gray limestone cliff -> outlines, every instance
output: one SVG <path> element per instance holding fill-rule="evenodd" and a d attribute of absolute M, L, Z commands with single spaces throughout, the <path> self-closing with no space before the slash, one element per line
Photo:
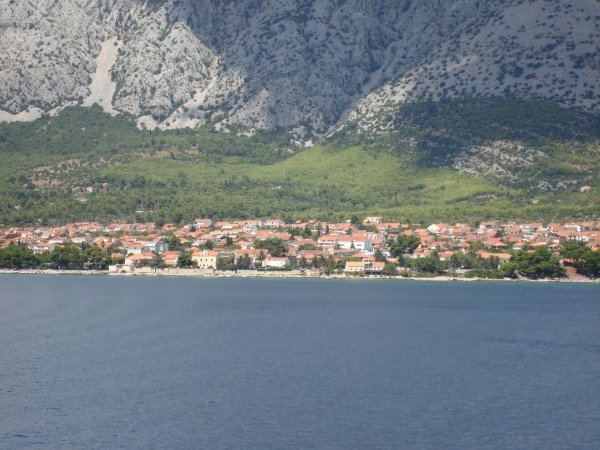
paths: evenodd
<path fill-rule="evenodd" d="M 223 0 L 0 0 L 0 120 L 26 120 L 70 103 L 99 104 L 110 113 L 127 112 L 139 118 L 140 126 L 168 128 L 192 126 L 206 122 L 234 123 L 263 128 L 305 128 L 322 134 L 352 118 L 365 127 L 387 127 L 379 122 L 380 112 L 407 101 L 453 97 L 501 96 L 543 99 L 565 106 L 600 113 L 600 53 L 600 0 L 521 0 L 418 0 L 242 0 L 234 2 Z"/>

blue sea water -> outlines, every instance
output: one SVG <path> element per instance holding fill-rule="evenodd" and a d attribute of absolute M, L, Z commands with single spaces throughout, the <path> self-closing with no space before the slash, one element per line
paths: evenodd
<path fill-rule="evenodd" d="M 375 282 L 363 281 L 157 278 L 0 275 L 0 449 L 53 448 L 283 449 L 287 448 L 434 449 L 600 449 L 600 285 L 484 283 Z"/>

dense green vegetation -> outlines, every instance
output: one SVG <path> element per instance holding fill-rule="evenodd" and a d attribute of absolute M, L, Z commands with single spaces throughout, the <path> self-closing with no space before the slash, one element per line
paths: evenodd
<path fill-rule="evenodd" d="M 489 219 L 561 220 L 600 217 L 599 189 L 584 194 L 577 191 L 580 181 L 597 186 L 600 169 L 598 118 L 541 103 L 491 100 L 407 105 L 394 117 L 396 131 L 377 135 L 357 134 L 349 129 L 306 150 L 290 145 L 290 135 L 284 132 L 254 133 L 232 128 L 227 134 L 208 127 L 169 131 L 138 130 L 131 116 L 108 117 L 97 108 L 68 108 L 55 117 L 44 117 L 32 123 L 0 124 L 0 224 L 51 224 L 77 220 L 185 222 L 201 215 L 216 218 L 270 217 L 339 219 L 370 213 L 385 215 L 388 219 L 415 222 L 448 221 L 473 221 Z M 546 154 L 531 165 L 514 167 L 518 180 L 509 182 L 491 177 L 480 178 L 454 170 L 448 161 L 467 146 L 492 139 L 519 140 Z M 564 188 L 549 192 L 537 188 L 536 179 L 565 180 Z"/>
<path fill-rule="evenodd" d="M 474 269 L 465 273 L 465 278 L 493 279 L 502 279 L 507 276 L 504 270 L 500 269 Z"/>
<path fill-rule="evenodd" d="M 12 244 L 4 248 L 0 249 L 0 268 L 13 269 L 29 269 L 39 267 L 40 263 L 39 258 L 34 255 L 33 251 L 24 245 Z"/>
<path fill-rule="evenodd" d="M 420 244 L 420 238 L 414 235 L 410 235 L 398 234 L 398 236 L 394 239 L 389 240 L 387 243 L 391 254 L 395 257 L 400 257 L 405 254 L 409 253 L 413 253 L 417 249 Z"/>
<path fill-rule="evenodd" d="M 555 278 L 565 276 L 565 271 L 560 262 L 559 258 L 551 253 L 551 251 L 544 247 L 539 247 L 534 252 L 520 251 L 515 254 L 511 261 L 502 266 L 505 276 L 510 277 L 515 277 L 518 275 L 529 278 L 537 279 L 538 278 Z"/>
<path fill-rule="evenodd" d="M 46 115 L 33 122 L 4 124 L 0 124 L 0 150 L 4 153 L 17 153 L 44 162 L 51 160 L 63 160 L 65 156 L 116 157 L 118 162 L 125 162 L 129 158 L 122 158 L 124 154 L 131 157 L 129 153 L 142 151 L 157 152 L 164 150 L 192 150 L 205 161 L 219 162 L 225 157 L 236 157 L 244 161 L 263 164 L 272 163 L 286 156 L 289 137 L 284 133 L 255 132 L 251 137 L 241 135 L 245 130 L 233 127 L 226 132 L 218 132 L 210 127 L 202 127 L 195 129 L 180 129 L 169 131 L 151 131 L 137 129 L 133 116 L 123 115 L 113 117 L 103 112 L 99 106 L 95 105 L 89 108 L 75 107 L 65 108 L 61 113 L 53 117 Z"/>
<path fill-rule="evenodd" d="M 264 240 L 258 239 L 254 241 L 254 248 L 259 249 L 264 249 L 269 252 L 272 256 L 277 257 L 281 256 L 288 251 L 289 248 L 288 245 L 279 238 L 268 238 Z"/>
<path fill-rule="evenodd" d="M 181 252 L 177 260 L 177 264 L 176 264 L 178 268 L 194 268 L 198 266 L 197 262 L 192 259 L 192 254 L 188 252 Z"/>
<path fill-rule="evenodd" d="M 588 247 L 581 243 L 574 242 L 570 242 L 562 246 L 560 252 L 562 257 L 571 260 L 573 265 L 579 274 L 591 277 L 600 277 L 600 251 L 593 251 Z"/>
<path fill-rule="evenodd" d="M 393 153 L 407 163 L 424 167 L 451 165 L 456 157 L 473 147 L 487 146 L 491 143 L 500 143 L 497 154 L 490 153 L 483 161 L 489 165 L 499 165 L 508 170 L 516 178 L 510 182 L 522 188 L 532 188 L 532 180 L 563 180 L 568 183 L 574 179 L 598 179 L 600 164 L 600 117 L 589 113 L 562 108 L 551 103 L 498 98 L 479 98 L 475 99 L 448 99 L 437 102 L 429 102 L 402 104 L 392 108 L 387 117 L 375 117 L 373 122 L 391 123 L 390 132 L 374 137 L 373 133 L 357 133 L 357 124 L 349 124 L 333 138 L 337 146 L 361 145 L 370 152 L 381 153 Z M 524 150 L 529 150 L 527 157 L 532 159 L 533 164 L 518 164 L 513 157 L 522 157 Z"/>
<path fill-rule="evenodd" d="M 458 254 L 454 255 L 449 261 L 442 261 L 435 253 L 426 257 L 413 259 L 401 257 L 401 266 L 414 272 L 418 275 L 436 276 L 460 269 L 469 269 L 464 276 L 468 278 L 482 278 L 495 279 L 525 277 L 530 279 L 551 278 L 559 278 L 565 276 L 565 270 L 558 257 L 545 247 L 540 247 L 533 252 L 525 251 L 517 251 L 508 263 L 500 265 L 499 259 L 493 256 L 486 259 L 479 258 L 474 253 Z M 582 275 L 594 277 L 593 269 L 600 259 L 600 252 L 593 252 L 587 248 L 585 259 L 580 260 L 583 268 L 583 261 L 586 261 L 586 270 L 579 270 Z"/>
<path fill-rule="evenodd" d="M 80 247 L 72 244 L 68 244 L 56 247 L 53 251 L 44 253 L 37 255 L 25 245 L 11 243 L 7 247 L 0 249 L 0 268 L 9 269 L 39 269 L 80 270 L 106 270 L 113 260 L 112 256 L 107 252 L 94 245 Z"/>
<path fill-rule="evenodd" d="M 403 105 L 395 116 L 396 128 L 407 126 L 433 133 L 442 131 L 454 138 L 466 141 L 481 141 L 501 139 L 516 140 L 531 143 L 542 143 L 546 140 L 559 141 L 564 140 L 597 138 L 600 125 L 600 118 L 574 110 L 568 110 L 550 103 L 498 98 L 482 98 L 478 99 L 462 99 L 458 100 L 448 99 L 437 102 L 411 103 Z"/>

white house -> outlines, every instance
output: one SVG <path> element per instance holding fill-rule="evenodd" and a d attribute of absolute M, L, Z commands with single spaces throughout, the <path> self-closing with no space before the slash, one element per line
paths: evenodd
<path fill-rule="evenodd" d="M 195 219 L 193 225 L 197 228 L 207 228 L 211 226 L 212 226 L 213 222 L 211 219 L 199 218 L 197 219 Z"/>
<path fill-rule="evenodd" d="M 80 245 L 83 244 L 87 244 L 91 242 L 92 240 L 92 238 L 85 236 L 74 236 L 70 238 L 70 239 L 72 243 Z"/>
<path fill-rule="evenodd" d="M 340 248 L 345 250 L 353 248 L 361 251 L 365 251 L 369 252 L 373 250 L 373 243 L 371 239 L 367 236 L 363 235 L 349 235 L 339 237 L 338 244 Z"/>
<path fill-rule="evenodd" d="M 160 254 L 168 251 L 169 249 L 169 245 L 163 241 L 155 241 L 153 242 L 144 242 L 142 245 L 141 253 L 150 253 L 155 252 Z"/>
<path fill-rule="evenodd" d="M 327 235 L 323 235 L 318 238 L 318 244 L 322 246 L 332 246 L 338 244 L 341 237 L 340 235 L 334 234 L 331 234 Z"/>
<path fill-rule="evenodd" d="M 363 221 L 363 225 L 377 225 L 383 223 L 383 217 L 379 216 L 367 216 L 369 217 L 365 217 Z"/>
<path fill-rule="evenodd" d="M 289 267 L 290 265 L 290 260 L 286 257 L 268 257 L 265 263 L 266 267 L 278 268 L 282 268 Z"/>
<path fill-rule="evenodd" d="M 50 243 L 38 243 L 29 246 L 31 250 L 32 250 L 34 254 L 40 254 L 53 251 L 55 247 L 55 245 Z"/>
<path fill-rule="evenodd" d="M 270 228 L 276 228 L 281 227 L 285 225 L 285 221 L 277 219 L 269 219 L 263 221 L 263 227 Z"/>

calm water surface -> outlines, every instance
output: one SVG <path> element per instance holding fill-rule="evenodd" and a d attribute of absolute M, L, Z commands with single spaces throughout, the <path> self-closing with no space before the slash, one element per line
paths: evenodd
<path fill-rule="evenodd" d="M 600 448 L 600 286 L 580 285 L 379 282 L 357 281 L 73 277 L 0 275 L 0 448 L 166 448 L 251 449 L 292 448 L 593 449 Z"/>

